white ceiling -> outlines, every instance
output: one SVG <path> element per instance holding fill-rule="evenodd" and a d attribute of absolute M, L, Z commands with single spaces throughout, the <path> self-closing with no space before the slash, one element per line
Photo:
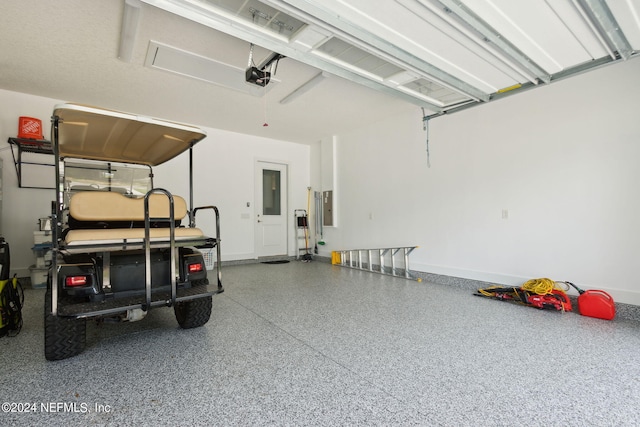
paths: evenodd
<path fill-rule="evenodd" d="M 0 88 L 277 139 L 307 143 L 397 114 L 415 112 L 418 127 L 423 113 L 433 116 L 488 102 L 583 72 L 593 67 L 634 58 L 640 48 L 640 0 L 272 0 L 125 0 L 97 0 L 65 0 L 60 2 L 4 1 L 0 18 Z M 244 82 L 244 71 L 248 66 L 250 43 L 254 43 L 253 62 L 259 64 L 274 51 L 287 57 L 277 62 L 274 79 L 264 88 Z M 316 83 L 290 102 L 281 101 L 312 79 Z M 130 28 L 131 50 L 119 48 L 122 30 Z M 125 8 L 135 13 L 130 27 L 122 22 Z"/>

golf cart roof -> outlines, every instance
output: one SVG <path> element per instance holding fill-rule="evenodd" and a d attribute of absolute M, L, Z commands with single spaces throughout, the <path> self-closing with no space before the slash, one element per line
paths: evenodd
<path fill-rule="evenodd" d="M 192 126 L 137 115 L 76 104 L 62 104 L 54 107 L 53 117 L 59 119 L 58 132 L 58 144 L 59 156 L 126 163 L 133 163 L 154 166 L 166 162 L 187 150 L 194 144 L 206 137 L 205 131 Z"/>

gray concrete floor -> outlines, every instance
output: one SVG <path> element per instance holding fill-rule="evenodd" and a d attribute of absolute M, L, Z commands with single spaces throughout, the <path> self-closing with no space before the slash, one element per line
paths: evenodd
<path fill-rule="evenodd" d="M 1 412 L 0 426 L 89 425 L 320 426 L 341 425 L 386 426 L 640 426 L 640 323 L 624 320 L 607 321 L 480 298 L 461 288 L 410 281 L 313 262 L 274 265 L 255 264 L 224 267 L 223 276 L 226 292 L 215 297 L 211 321 L 201 329 L 179 330 L 171 309 L 155 309 L 140 323 L 89 325 L 86 352 L 59 362 L 46 362 L 43 355 L 42 290 L 26 290 L 25 327 L 17 337 L 0 339 L 0 400 L 31 413 Z"/>

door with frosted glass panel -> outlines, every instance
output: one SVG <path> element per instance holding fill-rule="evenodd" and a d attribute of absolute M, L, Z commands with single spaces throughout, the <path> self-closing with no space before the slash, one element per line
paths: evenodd
<path fill-rule="evenodd" d="M 282 255 L 287 255 L 287 165 L 258 161 L 256 165 L 255 178 L 256 176 L 255 191 L 256 199 L 254 204 L 255 208 L 255 221 L 256 253 L 258 257 Z"/>

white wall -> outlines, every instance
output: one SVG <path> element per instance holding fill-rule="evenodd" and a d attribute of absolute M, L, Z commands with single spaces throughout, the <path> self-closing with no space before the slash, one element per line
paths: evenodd
<path fill-rule="evenodd" d="M 640 255 L 640 166 L 640 121 L 638 117 L 640 102 L 640 60 L 634 59 L 449 116 L 433 119 L 430 124 L 431 169 L 427 167 L 425 140 L 419 108 L 414 115 L 397 117 L 338 137 L 337 162 L 339 217 L 337 230 L 325 230 L 324 254 L 340 249 L 420 245 L 411 257 L 411 267 L 416 270 L 508 284 L 519 284 L 528 279 L 542 277 L 571 281 L 583 287 L 608 290 L 619 302 L 640 304 L 640 281 L 636 268 Z M 508 210 L 508 219 L 503 219 L 503 210 Z"/>
<path fill-rule="evenodd" d="M 288 164 L 288 241 L 289 255 L 295 255 L 295 236 L 293 232 L 293 209 L 307 209 L 307 188 L 310 184 L 310 146 L 245 135 L 205 127 L 208 136 L 194 148 L 194 206 L 216 205 L 220 209 L 221 220 L 222 256 L 224 261 L 256 258 L 254 243 L 254 227 L 256 223 L 254 208 L 254 165 L 257 160 Z M 155 169 L 157 177 L 154 185 L 182 195 L 188 196 L 187 172 L 189 155 L 185 154 Z M 210 235 L 214 235 L 213 217 L 209 211 L 198 212 L 197 226 Z"/>
<path fill-rule="evenodd" d="M 221 211 L 222 260 L 254 258 L 254 164 L 256 160 L 265 160 L 287 164 L 289 181 L 288 204 L 289 220 L 293 221 L 293 210 L 305 208 L 307 203 L 307 188 L 310 184 L 310 146 L 222 131 L 203 127 L 207 131 L 208 137 L 194 148 L 194 202 L 195 206 L 216 205 Z M 54 106 L 62 101 L 0 90 L 0 103 L 4 106 L 0 113 L 0 154 L 3 161 L 2 183 L 3 187 L 2 234 L 11 245 L 12 272 L 28 276 L 28 267 L 36 262 L 33 252 L 33 231 L 37 229 L 37 220 L 50 214 L 51 201 L 55 199 L 54 190 L 19 189 L 7 138 L 17 135 L 19 116 L 35 117 L 42 120 L 46 138 L 48 138 L 50 117 Z M 188 198 L 188 155 L 184 155 L 154 169 L 156 186 L 164 188 Z M 206 211 L 198 214 L 198 226 L 208 233 L 214 233 L 213 215 Z M 292 222 L 288 228 L 289 254 L 294 256 L 295 246 Z"/>
<path fill-rule="evenodd" d="M 28 267 L 36 262 L 32 248 L 34 244 L 33 231 L 38 229 L 38 219 L 51 215 L 51 202 L 56 199 L 54 190 L 30 189 L 18 189 L 18 182 L 10 147 L 6 140 L 10 137 L 16 137 L 18 130 L 18 117 L 25 116 L 37 118 L 42 121 L 44 136 L 48 139 L 50 131 L 50 119 L 56 100 L 0 90 L 0 103 L 3 107 L 0 111 L 0 155 L 3 161 L 2 183 L 3 197 L 2 204 L 1 227 L 2 235 L 10 245 L 11 255 L 11 274 L 17 272 L 21 277 L 30 275 Z"/>

